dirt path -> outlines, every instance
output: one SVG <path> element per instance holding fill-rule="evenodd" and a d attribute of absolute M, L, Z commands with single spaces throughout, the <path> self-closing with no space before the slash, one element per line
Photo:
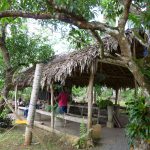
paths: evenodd
<path fill-rule="evenodd" d="M 99 146 L 98 146 L 92 150 L 129 150 L 128 144 L 127 142 L 127 138 L 126 140 L 124 129 L 114 128 L 115 129 L 103 128 L 102 131 L 102 138 L 99 143 Z"/>

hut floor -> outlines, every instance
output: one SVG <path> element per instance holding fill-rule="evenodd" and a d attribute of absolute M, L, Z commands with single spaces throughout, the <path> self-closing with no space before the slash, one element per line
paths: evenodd
<path fill-rule="evenodd" d="M 98 149 L 107 150 L 128 150 L 129 148 L 127 141 L 127 137 L 126 139 L 125 134 L 124 128 L 111 128 L 102 127 L 102 133 L 100 141 L 96 144 L 98 145 L 92 150 L 100 150 Z M 79 136 L 80 124 L 78 123 L 67 121 L 66 126 L 59 126 L 55 127 L 55 129 L 61 132 L 69 134 L 76 136 Z M 43 126 L 45 126 L 47 128 L 51 127 L 50 126 L 50 120 L 45 120 L 47 121 L 36 121 L 35 125 L 39 124 L 41 128 Z M 10 118 L 15 119 L 14 115 L 12 114 L 10 114 L 9 117 L 12 117 Z"/>
<path fill-rule="evenodd" d="M 113 128 L 111 129 L 106 127 L 102 127 L 102 133 L 100 141 L 98 142 L 96 147 L 92 149 L 95 150 L 100 150 L 98 149 L 107 150 L 126 150 L 130 149 L 128 147 L 127 138 L 125 137 L 125 133 L 124 128 Z M 67 123 L 66 127 L 56 127 L 55 129 L 64 133 L 70 134 L 72 135 L 79 136 L 80 125 L 79 123 L 71 122 L 67 122 Z M 43 125 L 48 126 L 50 126 L 50 122 L 46 121 L 42 121 Z"/>

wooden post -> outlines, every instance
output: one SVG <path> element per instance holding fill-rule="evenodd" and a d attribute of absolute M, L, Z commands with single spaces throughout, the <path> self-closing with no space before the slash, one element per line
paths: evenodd
<path fill-rule="evenodd" d="M 54 129 L 54 93 L 53 84 L 52 82 L 50 86 L 51 96 L 51 128 Z"/>
<path fill-rule="evenodd" d="M 119 90 L 117 88 L 115 91 L 115 105 L 117 105 L 118 101 L 118 96 Z"/>
<path fill-rule="evenodd" d="M 16 113 L 18 109 L 17 96 L 17 84 L 15 87 L 15 111 Z"/>
<path fill-rule="evenodd" d="M 91 135 L 90 130 L 92 127 L 92 109 L 93 95 L 93 90 L 94 76 L 95 69 L 94 62 L 91 67 L 91 71 L 89 81 L 88 90 L 87 94 L 88 100 L 88 116 L 87 129 L 89 134 L 89 138 L 91 138 Z"/>
<path fill-rule="evenodd" d="M 93 103 L 96 103 L 96 87 L 94 87 L 94 94 Z"/>
<path fill-rule="evenodd" d="M 35 105 L 36 107 L 36 101 L 37 103 L 38 96 L 40 85 L 41 78 L 42 74 L 43 63 L 39 64 L 37 64 L 36 67 L 34 77 L 32 90 L 30 102 L 28 111 L 27 124 L 26 130 L 25 133 L 25 140 L 24 144 L 26 145 L 30 145 L 32 141 L 32 130 L 34 123 L 35 113 L 36 109 Z"/>

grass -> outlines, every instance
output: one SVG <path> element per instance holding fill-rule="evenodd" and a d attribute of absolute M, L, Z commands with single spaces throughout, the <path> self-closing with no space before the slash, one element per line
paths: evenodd
<path fill-rule="evenodd" d="M 24 141 L 24 136 L 25 126 L 21 125 L 16 127 L 8 133 L 5 133 L 9 130 L 3 131 L 5 130 L 0 130 L 0 150 L 65 150 L 74 150 L 74 148 L 66 142 L 59 140 L 63 138 L 56 135 L 46 131 L 36 128 L 34 129 L 33 134 L 33 141 L 31 146 L 25 146 L 23 145 Z"/>

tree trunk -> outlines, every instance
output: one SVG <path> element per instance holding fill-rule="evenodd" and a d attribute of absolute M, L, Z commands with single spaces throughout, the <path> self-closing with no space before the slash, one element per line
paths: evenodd
<path fill-rule="evenodd" d="M 53 84 L 52 82 L 50 87 L 51 91 L 51 128 L 54 129 L 54 91 Z"/>
<path fill-rule="evenodd" d="M 34 77 L 33 86 L 31 95 L 31 99 L 30 101 L 28 114 L 27 121 L 27 125 L 25 133 L 25 143 L 23 144 L 27 145 L 30 145 L 32 141 L 32 129 L 34 124 L 34 120 L 36 108 L 35 105 L 36 107 L 37 97 L 38 99 L 38 94 L 40 86 L 40 82 L 42 73 L 43 64 L 41 63 L 42 64 L 38 64 L 37 63 L 35 72 Z"/>
<path fill-rule="evenodd" d="M 1 27 L 0 40 L 0 48 L 3 58 L 5 66 L 5 80 L 4 87 L 2 93 L 4 97 L 7 97 L 10 89 L 12 85 L 12 79 L 14 72 L 11 66 L 10 59 L 10 57 L 8 49 L 7 49 L 5 40 L 6 38 L 6 25 L 4 25 Z"/>
<path fill-rule="evenodd" d="M 90 76 L 89 81 L 88 90 L 87 94 L 88 98 L 88 119 L 87 126 L 88 138 L 91 139 L 91 131 L 90 131 L 92 127 L 92 110 L 93 96 L 93 90 L 94 78 L 94 74 L 96 71 L 96 67 L 95 63 L 92 63 Z"/>
<path fill-rule="evenodd" d="M 146 77 L 144 75 L 141 71 L 140 67 L 133 61 L 135 60 L 131 60 L 127 62 L 128 66 L 128 68 L 132 73 L 136 81 L 139 85 L 141 87 L 145 90 L 146 90 L 148 94 L 147 93 L 147 97 L 150 93 L 150 80 Z"/>
<path fill-rule="evenodd" d="M 127 37 L 124 37 L 126 36 L 120 33 L 121 34 L 117 37 L 119 37 L 118 39 L 119 45 L 121 49 L 122 58 L 121 59 L 125 62 L 123 63 L 127 64 L 129 70 L 130 70 L 134 77 L 136 81 L 139 85 L 140 87 L 144 88 L 147 92 L 148 93 L 150 94 L 150 80 L 144 76 L 144 75 L 141 71 L 140 67 L 138 66 L 134 60 L 134 59 L 131 54 L 131 46 L 127 39 Z"/>
<path fill-rule="evenodd" d="M 17 96 L 17 84 L 15 87 L 15 111 L 16 113 L 18 109 Z"/>
<path fill-rule="evenodd" d="M 10 91 L 13 86 L 12 80 L 14 72 L 12 69 L 7 69 L 5 73 L 5 78 L 4 87 L 2 91 L 3 96 L 7 98 L 8 96 L 9 91 Z"/>
<path fill-rule="evenodd" d="M 93 95 L 93 87 L 94 75 L 92 74 L 91 73 L 88 87 L 88 119 L 87 128 L 89 132 L 92 126 L 92 109 Z"/>

